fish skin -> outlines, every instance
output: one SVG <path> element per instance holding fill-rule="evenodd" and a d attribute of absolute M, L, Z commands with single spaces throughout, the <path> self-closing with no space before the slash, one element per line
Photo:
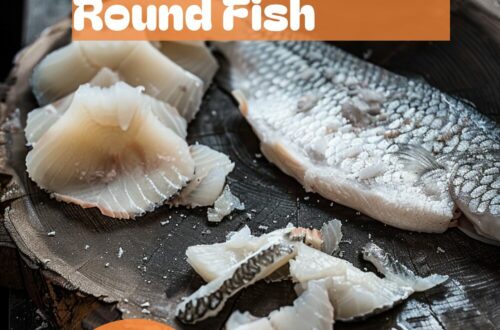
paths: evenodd
<path fill-rule="evenodd" d="M 358 210 L 389 225 L 404 229 L 425 232 L 444 232 L 452 223 L 454 210 L 458 206 L 475 226 L 487 222 L 481 234 L 500 240 L 499 196 L 500 128 L 497 123 L 475 110 L 472 106 L 445 94 L 422 81 L 413 81 L 370 64 L 325 43 L 282 41 L 278 42 L 252 42 L 220 43 L 216 45 L 229 60 L 229 82 L 240 105 L 241 111 L 259 137 L 264 155 L 286 173 L 299 181 L 307 190 L 316 192 L 331 200 Z M 418 146 L 425 150 L 424 156 L 410 159 L 416 166 L 408 167 L 408 162 L 401 161 L 399 150 L 409 145 Z M 473 185 L 473 189 L 484 186 L 473 195 L 464 191 L 463 184 Z M 439 166 L 429 166 L 421 161 L 427 158 Z M 488 204 L 479 209 L 478 198 Z M 473 171 L 474 166 L 480 166 L 480 170 Z M 469 179 L 475 173 L 475 180 Z"/>

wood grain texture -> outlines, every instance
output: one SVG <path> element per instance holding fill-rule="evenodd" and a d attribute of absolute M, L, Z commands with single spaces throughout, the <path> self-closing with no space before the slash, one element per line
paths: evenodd
<path fill-rule="evenodd" d="M 466 328 L 495 329 L 500 323 L 500 249 L 474 241 L 455 229 L 439 235 L 406 232 L 386 226 L 352 210 L 338 205 L 330 206 L 330 202 L 314 194 L 306 194 L 299 185 L 265 160 L 254 155 L 260 153 L 257 139 L 238 111 L 232 98 L 216 83 L 207 93 L 199 116 L 189 128 L 189 142 L 206 144 L 229 155 L 237 166 L 229 178 L 231 190 L 245 202 L 247 211 L 234 214 L 219 225 L 207 224 L 205 208 L 193 210 L 163 208 L 134 221 L 124 221 L 105 218 L 95 210 L 82 210 L 77 206 L 56 202 L 27 178 L 24 163 L 26 150 L 22 131 L 9 131 L 3 138 L 2 150 L 8 163 L 0 164 L 4 179 L 2 200 L 6 208 L 5 219 L 6 227 L 28 264 L 24 269 L 25 277 L 39 277 L 28 282 L 34 286 L 30 291 L 42 294 L 37 301 L 52 313 L 54 321 L 65 328 L 91 327 L 120 316 L 112 305 L 116 304 L 123 317 L 149 317 L 168 322 L 181 329 L 221 329 L 232 310 L 247 310 L 260 317 L 280 306 L 291 304 L 295 296 L 291 283 L 258 284 L 243 291 L 231 300 L 219 316 L 194 326 L 183 326 L 173 319 L 174 307 L 181 297 L 189 294 L 204 283 L 185 261 L 184 252 L 189 245 L 222 242 L 226 234 L 248 224 L 256 234 L 265 233 L 258 226 L 269 226 L 268 231 L 285 226 L 289 222 L 299 226 L 316 226 L 335 217 L 342 220 L 345 241 L 341 245 L 345 258 L 361 268 L 375 270 L 360 258 L 360 248 L 371 239 L 422 276 L 432 273 L 448 274 L 451 279 L 445 285 L 412 296 L 408 301 L 390 311 L 358 323 L 336 323 L 336 329 L 462 329 Z M 20 55 L 0 117 L 4 120 L 16 108 L 21 109 L 22 119 L 36 106 L 27 84 L 32 66 L 47 52 L 68 40 L 63 25 Z M 457 69 L 454 65 L 440 66 L 453 60 L 430 54 L 447 52 L 437 45 L 424 43 L 414 46 L 411 52 L 418 55 L 419 71 L 410 66 L 410 71 L 424 76 L 446 91 L 451 92 L 470 78 L 461 74 L 456 78 L 450 78 Z M 379 56 L 386 66 L 395 67 L 399 62 L 405 69 L 406 46 L 390 56 Z M 499 83 L 493 98 L 480 94 L 485 101 L 498 102 Z M 151 315 L 142 313 L 140 303 L 149 302 Z M 116 256 L 120 247 L 125 251 L 121 259 Z M 500 73 L 496 65 L 490 65 L 490 70 Z M 254 209 L 251 221 L 245 214 Z M 47 236 L 50 231 L 56 231 L 55 237 Z M 159 222 L 170 220 L 164 227 Z M 471 59 L 478 56 L 471 50 Z M 452 87 L 449 79 L 457 80 Z"/>

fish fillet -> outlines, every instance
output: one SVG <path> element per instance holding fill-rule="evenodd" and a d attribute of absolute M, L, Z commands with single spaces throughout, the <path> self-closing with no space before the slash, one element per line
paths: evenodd
<path fill-rule="evenodd" d="M 27 156 L 26 163 L 29 176 L 42 188 L 53 193 L 56 199 L 76 204 L 85 208 L 96 207 L 106 216 L 127 219 L 139 216 L 162 204 L 176 194 L 194 176 L 194 162 L 185 141 L 162 123 L 150 110 L 156 101 L 142 93 L 142 88 L 134 88 L 124 83 L 120 82 L 109 88 L 94 87 L 87 85 L 81 86 L 75 94 L 71 104 L 61 117 L 41 136 Z"/>
<path fill-rule="evenodd" d="M 121 80 L 133 86 L 143 86 L 147 94 L 169 104 L 177 109 L 181 115 L 189 121 L 193 119 L 199 109 L 203 93 L 203 83 L 198 77 L 183 69 L 165 56 L 157 49 L 147 41 L 135 41 L 131 42 L 115 41 L 78 41 L 70 44 L 49 54 L 34 70 L 32 81 L 34 94 L 41 105 L 46 105 L 74 92 L 79 86 L 88 82 L 103 68 L 108 68 L 118 73 Z"/>
<path fill-rule="evenodd" d="M 208 89 L 219 67 L 218 63 L 204 42 L 163 41 L 159 43 L 158 47 L 161 52 L 181 67 L 200 78 L 203 82 L 205 91 Z"/>
<path fill-rule="evenodd" d="M 307 191 L 312 191 L 341 204 L 351 207 L 387 224 L 403 229 L 425 232 L 443 232 L 450 226 L 457 206 L 470 219 L 481 234 L 500 239 L 500 143 L 500 128 L 496 123 L 479 113 L 469 105 L 442 93 L 422 81 L 413 81 L 389 72 L 354 57 L 328 44 L 319 42 L 236 42 L 216 44 L 229 60 L 229 82 L 243 114 L 261 141 L 262 151 L 268 160 L 301 183 Z"/>
<path fill-rule="evenodd" d="M 206 146 L 200 145 L 194 145 L 190 147 L 190 152 L 195 164 L 195 174 L 193 178 L 185 188 L 181 192 L 170 204 L 175 206 L 182 205 L 194 208 L 195 207 L 211 206 L 222 193 L 225 185 L 227 175 L 234 169 L 234 165 L 227 155 L 216 151 Z"/>
<path fill-rule="evenodd" d="M 59 100 L 40 108 L 35 109 L 28 113 L 28 117 L 25 130 L 25 134 L 28 145 L 32 145 L 37 142 L 40 137 L 68 110 L 73 100 L 74 94 L 71 94 Z M 150 110 L 165 126 L 171 129 L 184 140 L 187 135 L 187 121 L 179 114 L 177 110 L 168 104 L 155 99 L 147 95 L 143 95 L 151 106 Z M 98 74 L 89 82 L 89 86 L 110 87 L 120 81 L 118 74 L 106 68 L 100 70 Z"/>

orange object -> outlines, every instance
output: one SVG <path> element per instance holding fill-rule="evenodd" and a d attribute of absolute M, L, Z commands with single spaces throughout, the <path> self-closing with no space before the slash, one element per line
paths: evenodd
<path fill-rule="evenodd" d="M 281 40 L 285 39 L 304 40 L 450 40 L 450 0 L 106 0 L 73 0 L 73 40 L 80 40 Z M 89 5 L 83 6 L 84 3 L 99 3 L 98 6 Z M 276 6 L 280 7 L 284 12 L 276 13 Z M 284 26 L 284 30 L 272 30 L 278 26 Z M 245 5 L 234 5 L 247 2 Z"/>
<path fill-rule="evenodd" d="M 143 319 L 128 319 L 126 320 L 122 320 L 109 323 L 99 327 L 95 330 L 175 330 L 175 329 L 165 324 L 159 323 L 154 321 Z"/>

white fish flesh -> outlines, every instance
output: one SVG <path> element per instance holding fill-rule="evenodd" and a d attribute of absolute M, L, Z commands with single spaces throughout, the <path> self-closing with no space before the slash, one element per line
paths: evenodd
<path fill-rule="evenodd" d="M 195 176 L 174 200 L 170 204 L 175 206 L 182 205 L 193 208 L 213 205 L 218 198 L 222 194 L 225 184 L 227 175 L 234 169 L 234 165 L 227 155 L 216 151 L 206 146 L 200 145 L 194 145 L 189 148 L 195 164 Z"/>
<path fill-rule="evenodd" d="M 222 275 L 230 268 L 264 246 L 273 243 L 284 241 L 290 244 L 304 243 L 315 246 L 318 250 L 321 246 L 310 242 L 315 242 L 322 241 L 321 237 L 322 233 L 314 229 L 298 228 L 289 223 L 285 228 L 276 230 L 259 236 L 253 236 L 250 229 L 247 225 L 238 231 L 229 233 L 226 238 L 226 242 L 211 244 L 190 246 L 186 251 L 187 261 L 192 267 L 205 281 L 209 282 Z M 287 274 L 282 274 L 277 278 L 281 280 L 289 275 L 288 270 L 283 271 Z M 307 233 L 313 232 L 318 232 L 316 236 Z M 330 222 L 323 226 L 330 226 Z"/>
<path fill-rule="evenodd" d="M 198 274 L 210 283 L 200 289 L 189 301 L 201 300 L 204 304 L 200 310 L 204 310 L 209 301 L 207 297 L 213 293 L 215 287 L 219 288 L 222 280 L 228 277 L 228 269 L 232 270 L 266 247 L 278 244 L 285 244 L 295 250 L 294 255 L 288 259 L 289 267 L 284 263 L 272 271 L 271 277 L 283 270 L 287 273 L 285 278 L 291 277 L 296 284 L 295 289 L 300 296 L 292 307 L 286 307 L 272 313 L 266 318 L 256 318 L 248 313 L 234 313 L 226 325 L 227 329 L 260 329 L 258 327 L 276 329 L 295 329 L 291 326 L 296 323 L 299 329 L 308 329 L 301 320 L 293 318 L 300 315 L 309 325 L 324 321 L 331 326 L 333 322 L 333 314 L 330 322 L 328 310 L 320 308 L 333 305 L 336 320 L 348 321 L 363 319 L 386 310 L 403 301 L 416 291 L 424 291 L 443 282 L 448 277 L 437 275 L 423 279 L 418 277 L 406 268 L 401 268 L 401 264 L 394 266 L 393 261 L 389 264 L 380 262 L 378 255 L 374 260 L 382 266 L 384 274 L 390 274 L 384 279 L 371 272 L 363 272 L 347 261 L 333 256 L 305 244 L 306 240 L 305 228 L 297 228 L 290 224 L 286 227 L 258 237 L 252 235 L 250 229 L 246 226 L 239 231 L 228 234 L 227 242 L 208 245 L 198 245 L 189 247 L 186 252 L 188 262 Z M 315 301 L 309 301 L 310 296 L 304 293 L 311 285 L 321 287 L 324 292 L 328 293 L 329 304 L 321 303 L 313 308 L 312 306 L 322 300 L 320 293 L 314 293 Z M 320 239 L 324 232 L 334 231 L 336 238 L 340 230 L 340 221 L 334 220 L 324 225 L 327 230 L 320 233 Z M 213 308 L 209 316 L 216 314 L 221 310 Z M 191 303 L 190 310 L 196 310 L 196 306 Z M 187 317 L 193 320 L 192 312 Z M 333 249 L 329 245 L 328 252 Z M 371 246 L 369 251 L 375 251 Z"/>
<path fill-rule="evenodd" d="M 229 215 L 235 210 L 239 210 L 241 211 L 245 209 L 245 205 L 234 195 L 232 193 L 228 185 L 224 189 L 221 195 L 218 197 L 213 205 L 213 208 L 209 208 L 207 211 L 208 222 L 221 222 L 225 217 Z"/>
<path fill-rule="evenodd" d="M 177 306 L 176 315 L 179 320 L 184 323 L 192 324 L 218 314 L 228 299 L 243 289 L 266 277 L 287 263 L 295 254 L 294 246 L 283 242 L 268 244 L 262 248 L 234 266 L 227 270 L 225 274 L 208 283 L 200 288 L 190 296 L 186 298 Z"/>
<path fill-rule="evenodd" d="M 158 47 L 161 52 L 181 67 L 199 77 L 203 82 L 205 91 L 208 89 L 219 67 L 217 60 L 215 58 L 204 42 L 164 41 L 159 43 Z"/>
<path fill-rule="evenodd" d="M 341 228 L 342 224 L 337 218 L 326 223 L 322 225 L 321 231 L 323 242 L 321 249 L 324 252 L 331 255 L 338 250 L 341 241 L 343 236 Z"/>
<path fill-rule="evenodd" d="M 408 286 L 412 288 L 417 292 L 425 291 L 443 283 L 448 280 L 448 276 L 446 276 L 435 274 L 425 277 L 417 276 L 414 272 L 387 253 L 374 243 L 369 243 L 363 247 L 363 258 L 373 264 L 380 273 L 384 275 L 386 279 L 404 286 Z"/>
<path fill-rule="evenodd" d="M 240 311 L 234 311 L 231 315 L 225 325 L 224 329 L 227 330 L 275 330 L 272 325 L 268 318 L 263 317 L 262 319 L 252 315 L 248 312 L 241 313 Z"/>
<path fill-rule="evenodd" d="M 27 124 L 25 130 L 25 135 L 29 146 L 33 145 L 66 111 L 72 103 L 74 94 L 71 94 L 55 102 L 40 108 L 32 110 L 28 115 Z M 187 122 L 184 118 L 180 116 L 176 109 L 166 103 L 162 102 L 144 94 L 142 98 L 147 98 L 150 105 L 150 109 L 157 118 L 166 126 L 171 129 L 184 140 L 187 135 Z M 100 87 L 110 87 L 120 81 L 118 74 L 106 68 L 100 70 L 98 74 L 89 82 L 89 85 Z"/>
<path fill-rule="evenodd" d="M 133 86 L 143 86 L 147 94 L 175 107 L 183 117 L 190 121 L 198 112 L 203 94 L 203 82 L 197 77 L 174 63 L 147 41 L 124 42 L 120 41 L 78 41 L 70 44 L 51 53 L 35 68 L 32 79 L 33 91 L 41 106 L 48 104 L 74 92 L 79 86 L 88 82 L 103 68 L 108 68 L 118 73 L 121 80 Z"/>
<path fill-rule="evenodd" d="M 194 164 L 185 141 L 162 123 L 150 110 L 154 106 L 152 98 L 143 96 L 142 88 L 134 88 L 120 82 L 109 88 L 94 87 L 87 85 L 81 86 L 75 94 L 71 104 L 61 117 L 41 136 L 27 156 L 26 163 L 29 176 L 42 188 L 53 193 L 56 199 L 77 204 L 85 208 L 96 207 L 106 216 L 128 219 L 144 214 L 172 197 L 194 176 Z"/>
<path fill-rule="evenodd" d="M 401 302 L 415 291 L 409 286 L 402 286 L 386 279 L 382 279 L 370 272 L 364 272 L 357 268 L 347 261 L 331 256 L 302 244 L 298 246 L 296 259 L 290 261 L 290 272 L 294 280 L 299 283 L 295 288 L 299 293 L 308 287 L 308 281 L 321 280 L 327 288 L 331 301 L 334 307 L 336 320 L 348 321 L 358 319 L 362 319 L 389 309 Z"/>
<path fill-rule="evenodd" d="M 293 306 L 288 306 L 272 312 L 269 316 L 270 321 L 274 329 L 279 330 L 297 330 L 306 329 L 329 330 L 333 329 L 334 319 L 334 308 L 330 302 L 328 293 L 323 283 L 319 281 L 312 281 L 308 283 L 308 288 L 294 301 Z"/>
<path fill-rule="evenodd" d="M 498 124 L 482 115 L 469 105 L 442 93 L 422 81 L 414 81 L 386 71 L 322 42 L 235 42 L 217 44 L 230 62 L 229 82 L 243 114 L 258 136 L 264 155 L 286 173 L 300 182 L 304 187 L 338 203 L 351 207 L 387 224 L 403 229 L 426 232 L 443 232 L 450 226 L 456 206 L 469 218 L 479 234 L 500 240 L 500 128 Z"/>
<path fill-rule="evenodd" d="M 258 330 L 262 329 L 281 330 L 302 330 L 306 329 L 323 330 L 332 330 L 334 323 L 334 309 L 329 299 L 328 293 L 322 281 L 311 281 L 305 291 L 294 301 L 293 306 L 289 306 L 283 307 L 278 310 L 271 312 L 267 318 L 256 318 L 248 313 L 244 314 L 238 311 L 233 313 L 226 324 L 226 330 Z"/>
<path fill-rule="evenodd" d="M 28 113 L 27 124 L 25 129 L 25 133 L 28 146 L 30 146 L 36 142 L 64 113 L 70 106 L 73 100 L 74 92 L 52 103 L 37 109 L 35 109 Z M 106 68 L 100 70 L 98 74 L 89 82 L 90 86 L 109 87 L 120 81 L 118 75 L 112 71 Z"/>
<path fill-rule="evenodd" d="M 196 272 L 207 282 L 209 282 L 223 275 L 227 270 L 243 260 L 260 249 L 264 246 L 269 244 L 287 240 L 287 236 L 294 227 L 290 225 L 286 228 L 277 230 L 270 233 L 259 236 L 259 237 L 252 235 L 249 227 L 245 226 L 237 232 L 233 232 L 228 235 L 226 242 L 211 244 L 190 246 L 186 251 L 187 261 Z"/>

